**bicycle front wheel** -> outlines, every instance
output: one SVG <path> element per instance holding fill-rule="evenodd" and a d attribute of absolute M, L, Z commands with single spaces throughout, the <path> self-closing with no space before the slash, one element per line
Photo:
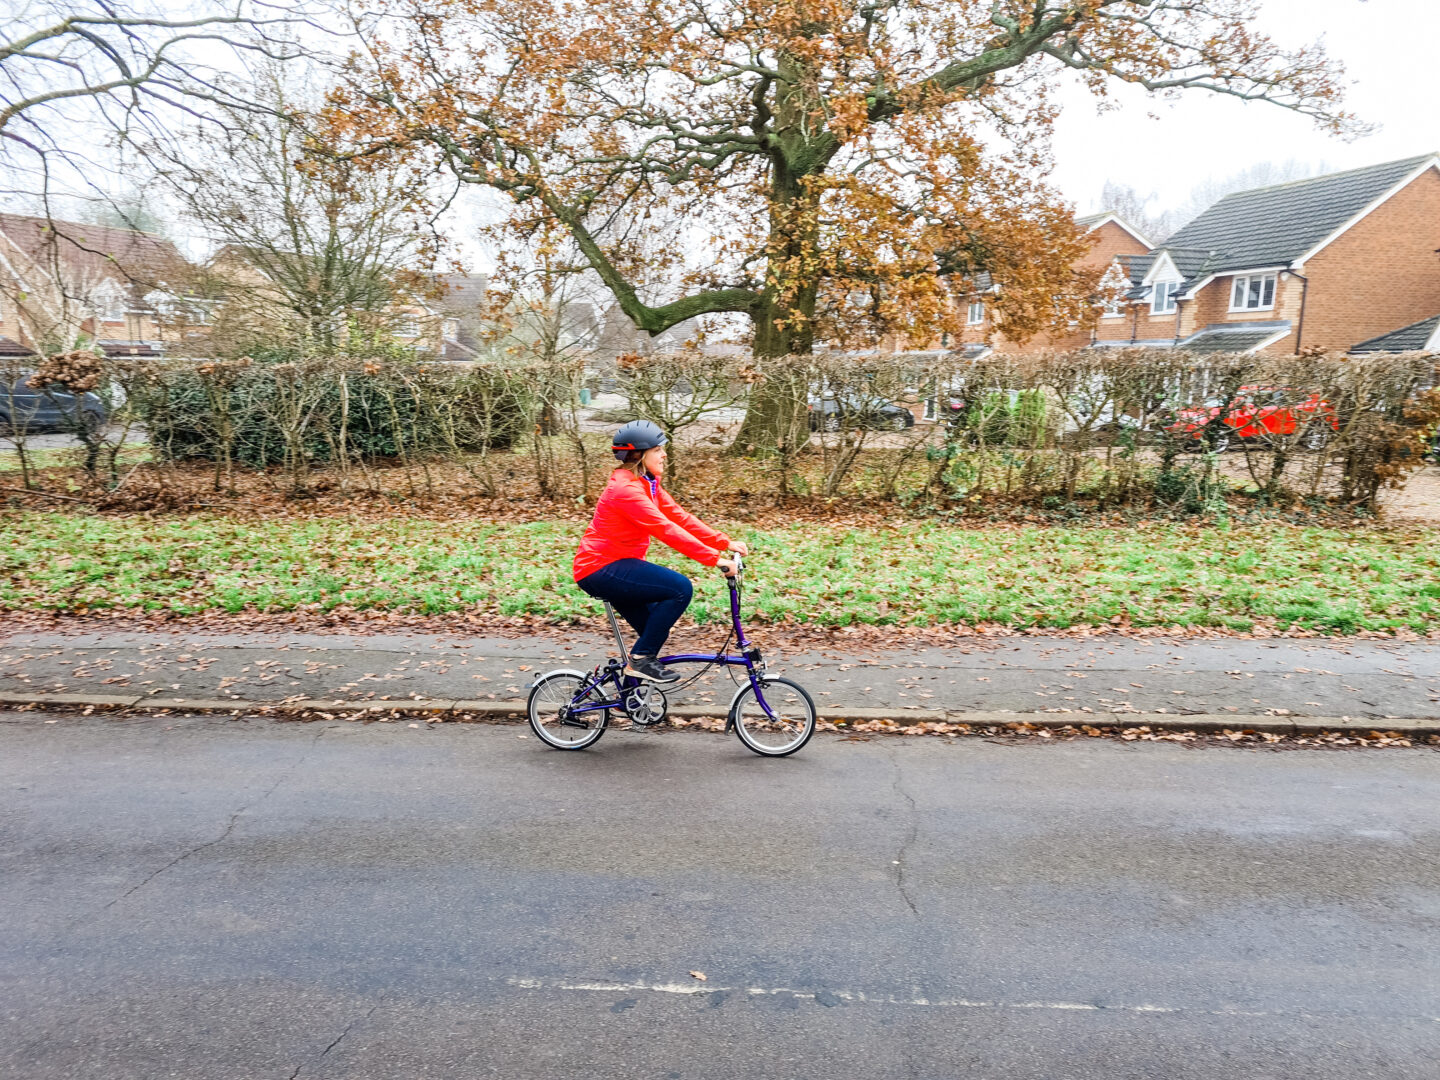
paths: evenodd
<path fill-rule="evenodd" d="M 610 709 L 589 711 L 573 716 L 571 711 L 574 707 L 603 700 L 601 689 L 592 689 L 581 698 L 580 694 L 589 680 L 589 676 L 567 671 L 555 671 L 542 676 L 531 689 L 527 704 L 528 719 L 533 732 L 550 747 L 566 750 L 580 750 L 594 745 L 603 735 L 609 716 Z"/>
<path fill-rule="evenodd" d="M 774 676 L 761 679 L 759 697 L 754 681 L 739 693 L 732 707 L 731 717 L 738 737 L 745 746 L 757 754 L 774 757 L 786 756 L 799 750 L 809 741 L 815 729 L 816 711 L 813 701 L 804 688 L 789 679 Z"/>

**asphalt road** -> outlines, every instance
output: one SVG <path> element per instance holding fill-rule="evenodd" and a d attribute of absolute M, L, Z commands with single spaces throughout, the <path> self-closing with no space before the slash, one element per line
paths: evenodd
<path fill-rule="evenodd" d="M 975 1080 L 1435 1078 L 1440 1044 L 1440 761 L 1434 751 L 1261 751 L 1108 743 L 997 745 L 978 740 L 817 739 L 794 759 L 762 761 L 722 735 L 612 733 L 591 753 L 546 752 L 514 727 L 303 724 L 206 718 L 86 719 L 0 714 L 0 1076 L 8 1080 L 398 1078 L 963 1078 Z"/>

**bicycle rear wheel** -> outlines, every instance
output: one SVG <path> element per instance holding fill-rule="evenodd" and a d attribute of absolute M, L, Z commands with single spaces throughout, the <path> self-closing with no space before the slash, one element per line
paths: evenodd
<path fill-rule="evenodd" d="M 598 710 L 572 716 L 569 710 L 574 706 L 604 700 L 602 688 L 592 689 L 582 698 L 576 699 L 589 680 L 589 676 L 569 671 L 555 671 L 542 676 L 531 689 L 527 703 L 527 710 L 530 726 L 537 736 L 551 747 L 566 750 L 580 750 L 594 745 L 602 736 L 608 723 L 610 709 Z"/>
<path fill-rule="evenodd" d="M 757 698 L 754 682 L 741 690 L 732 706 L 731 718 L 738 737 L 747 748 L 760 755 L 776 757 L 792 754 L 802 748 L 814 733 L 816 713 L 813 701 L 805 689 L 789 679 L 771 676 L 760 679 L 764 705 Z"/>

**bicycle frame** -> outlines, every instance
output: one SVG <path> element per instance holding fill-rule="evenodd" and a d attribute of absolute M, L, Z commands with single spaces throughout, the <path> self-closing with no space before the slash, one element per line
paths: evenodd
<path fill-rule="evenodd" d="M 739 577 L 743 570 L 743 565 L 734 577 L 728 577 L 732 626 L 739 654 L 711 653 L 683 653 L 660 657 L 659 664 L 699 663 L 731 667 L 744 667 L 757 702 L 768 717 L 773 720 L 775 716 L 763 693 L 764 662 L 758 649 L 747 638 L 741 621 Z M 603 667 L 592 673 L 572 700 L 579 700 L 612 681 L 618 690 L 616 699 L 571 708 L 569 715 L 573 718 L 587 713 L 614 708 L 623 708 L 623 697 L 625 693 L 641 685 L 643 681 L 623 675 L 628 656 L 618 621 L 612 608 L 606 603 L 606 611 L 621 654 L 621 660 L 611 660 Z M 733 700 L 727 713 L 726 728 L 733 726 Z"/>

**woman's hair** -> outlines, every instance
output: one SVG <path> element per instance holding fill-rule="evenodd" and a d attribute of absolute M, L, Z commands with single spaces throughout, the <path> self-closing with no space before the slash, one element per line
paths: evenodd
<path fill-rule="evenodd" d="M 644 450 L 631 450 L 626 453 L 624 461 L 620 463 L 619 468 L 627 470 L 637 477 L 644 480 L 646 474 L 646 470 L 643 464 Z"/>

